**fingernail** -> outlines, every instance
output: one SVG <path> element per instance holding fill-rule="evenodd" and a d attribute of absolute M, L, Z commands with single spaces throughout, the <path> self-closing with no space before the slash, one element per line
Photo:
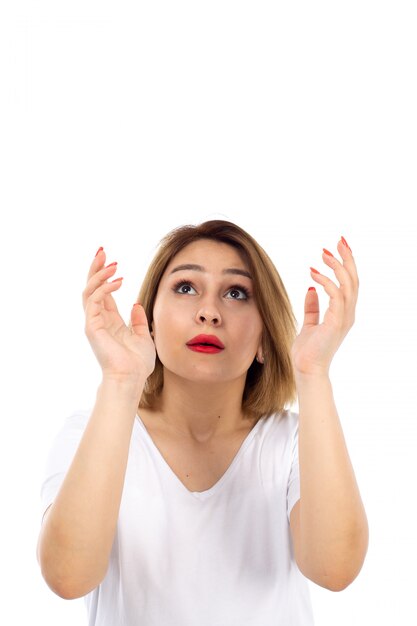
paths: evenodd
<path fill-rule="evenodd" d="M 310 267 L 310 270 L 314 273 L 320 274 L 320 272 L 312 267 Z"/>
<path fill-rule="evenodd" d="M 99 253 L 102 249 L 103 251 L 103 247 L 100 247 L 97 252 L 95 256 L 96 257 Z"/>
<path fill-rule="evenodd" d="M 140 303 L 136 303 L 132 306 L 136 307 L 137 306 L 141 306 Z"/>
<path fill-rule="evenodd" d="M 117 264 L 117 262 L 112 262 L 114 263 L 111 263 L 104 268 L 107 269 L 109 267 L 118 265 Z"/>
<path fill-rule="evenodd" d="M 310 287 L 309 286 L 308 291 L 312 291 L 312 290 L 316 291 L 316 289 L 313 285 L 312 287 Z"/>
<path fill-rule="evenodd" d="M 323 250 L 325 254 L 330 256 L 333 257 L 335 256 L 329 251 L 327 249 L 323 248 Z"/>
<path fill-rule="evenodd" d="M 342 235 L 341 239 L 343 244 L 352 252 L 352 251 L 345 238 Z"/>
<path fill-rule="evenodd" d="M 112 281 L 111 282 L 111 283 L 116 282 L 124 279 L 122 278 L 124 277 L 121 277 L 116 279 Z"/>

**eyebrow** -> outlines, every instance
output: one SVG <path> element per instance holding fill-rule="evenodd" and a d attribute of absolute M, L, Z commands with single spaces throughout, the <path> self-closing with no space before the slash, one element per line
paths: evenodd
<path fill-rule="evenodd" d="M 171 274 L 178 271 L 189 270 L 204 272 L 206 271 L 204 267 L 196 264 L 184 264 L 177 266 L 170 272 Z M 241 275 L 252 279 L 251 274 L 247 271 L 242 269 L 234 268 L 223 269 L 222 274 L 226 274 Z"/>

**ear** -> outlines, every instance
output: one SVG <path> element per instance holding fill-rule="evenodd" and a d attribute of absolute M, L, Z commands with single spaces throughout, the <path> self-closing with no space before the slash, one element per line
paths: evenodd
<path fill-rule="evenodd" d="M 258 363 L 262 364 L 264 363 L 264 359 L 262 347 L 260 346 L 257 351 L 256 355 L 256 359 Z"/>

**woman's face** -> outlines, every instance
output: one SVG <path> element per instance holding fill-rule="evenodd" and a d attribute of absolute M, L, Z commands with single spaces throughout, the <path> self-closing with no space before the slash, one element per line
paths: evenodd
<path fill-rule="evenodd" d="M 224 382 L 242 378 L 243 383 L 246 378 L 246 373 L 260 348 L 263 323 L 253 296 L 253 284 L 248 268 L 237 250 L 228 244 L 206 239 L 202 239 L 189 244 L 177 253 L 166 269 L 161 279 L 154 306 L 152 327 L 157 353 L 165 369 L 183 378 L 197 382 Z M 220 347 L 215 347 L 212 343 L 220 343 Z"/>

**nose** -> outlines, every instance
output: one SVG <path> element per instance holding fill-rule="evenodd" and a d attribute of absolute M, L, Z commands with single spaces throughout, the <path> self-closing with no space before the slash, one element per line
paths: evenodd
<path fill-rule="evenodd" d="M 221 324 L 221 317 L 218 311 L 213 305 L 211 306 L 205 304 L 197 311 L 196 318 L 199 323 L 208 323 L 217 326 Z"/>

